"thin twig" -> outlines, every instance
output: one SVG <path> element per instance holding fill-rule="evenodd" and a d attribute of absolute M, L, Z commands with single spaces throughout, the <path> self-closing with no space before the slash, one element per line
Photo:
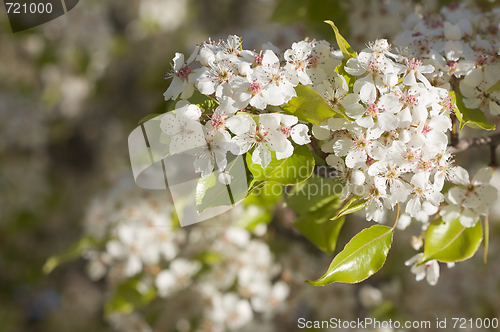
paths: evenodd
<path fill-rule="evenodd" d="M 484 256 L 483 254 L 484 263 L 487 264 L 487 259 L 489 243 L 489 224 L 488 215 L 486 215 L 485 218 L 484 230 L 485 234 L 484 235 L 485 239 L 484 244 Z"/>
<path fill-rule="evenodd" d="M 453 146 L 450 146 L 450 152 L 455 153 L 465 151 L 474 146 L 489 145 L 497 146 L 500 145 L 500 132 L 491 136 L 480 137 L 468 139 L 459 140 L 457 144 Z"/>
<path fill-rule="evenodd" d="M 317 144 L 316 138 L 313 135 L 311 138 L 311 145 L 314 151 L 321 159 L 326 160 L 327 154 L 321 150 Z"/>
<path fill-rule="evenodd" d="M 397 225 L 399 219 L 399 215 L 400 209 L 399 203 L 397 203 L 396 208 L 396 216 L 394 224 L 392 228 L 395 229 Z"/>
<path fill-rule="evenodd" d="M 313 174 L 325 178 L 335 178 L 340 176 L 338 170 L 333 167 L 319 165 L 315 165 L 314 167 Z"/>

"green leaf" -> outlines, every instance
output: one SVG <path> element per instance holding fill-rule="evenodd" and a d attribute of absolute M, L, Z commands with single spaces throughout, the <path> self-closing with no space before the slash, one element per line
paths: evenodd
<path fill-rule="evenodd" d="M 335 282 L 356 283 L 363 281 L 378 271 L 383 266 L 392 243 L 394 229 L 389 227 L 380 225 L 375 225 L 365 229 L 353 237 L 340 253 L 334 258 L 326 273 L 320 279 L 313 281 L 306 281 L 309 285 L 322 286 Z"/>
<path fill-rule="evenodd" d="M 43 267 L 42 270 L 45 274 L 49 274 L 57 267 L 61 264 L 70 261 L 75 260 L 81 257 L 82 253 L 89 248 L 97 244 L 97 240 L 91 237 L 84 237 L 74 244 L 66 251 L 60 254 L 49 257 Z"/>
<path fill-rule="evenodd" d="M 498 81 L 491 87 L 487 90 L 487 93 L 496 92 L 496 91 L 500 91 L 500 80 Z"/>
<path fill-rule="evenodd" d="M 115 292 L 108 302 L 105 305 L 105 314 L 108 315 L 115 312 L 118 312 L 123 314 L 127 314 L 131 312 L 136 308 L 146 305 L 156 297 L 156 290 L 153 288 L 148 289 L 146 293 L 141 293 L 138 289 L 139 280 L 135 279 L 129 279 L 117 287 Z"/>
<path fill-rule="evenodd" d="M 367 201 L 362 198 L 361 198 L 354 196 L 350 198 L 332 219 L 333 220 L 334 220 L 341 217 L 358 211 L 362 209 L 367 206 Z"/>
<path fill-rule="evenodd" d="M 456 106 L 455 113 L 461 113 L 457 117 L 460 121 L 460 131 L 466 125 L 472 128 L 478 129 L 491 130 L 495 130 L 495 125 L 490 123 L 483 112 L 479 109 L 472 110 L 465 107 L 461 93 L 457 90 L 455 92 Z"/>
<path fill-rule="evenodd" d="M 344 218 L 337 219 L 335 222 L 329 219 L 336 214 L 341 202 L 339 198 L 342 186 L 339 182 L 317 176 L 312 176 L 308 180 L 297 185 L 291 190 L 287 196 L 286 203 L 292 210 L 300 214 L 294 225 L 301 233 L 320 249 L 328 254 L 332 254 L 335 250 L 339 233 L 344 223 Z"/>
<path fill-rule="evenodd" d="M 456 96 L 455 91 L 449 91 L 449 95 L 452 102 L 453 106 L 454 113 L 460 123 L 464 122 L 463 121 L 462 114 L 458 108 L 457 105 Z"/>
<path fill-rule="evenodd" d="M 213 173 L 209 176 L 205 178 L 199 178 L 196 190 L 196 199 L 197 209 L 200 214 L 209 208 L 221 206 L 228 206 L 233 205 L 247 196 L 248 186 L 246 171 L 244 167 L 243 156 L 235 156 L 228 154 L 228 164 L 226 168 L 226 171 L 232 178 L 230 185 L 226 185 L 220 182 L 216 177 L 218 173 Z"/>
<path fill-rule="evenodd" d="M 154 114 L 150 114 L 141 119 L 138 123 L 140 126 L 143 123 L 153 119 L 159 116 L 163 115 L 164 114 L 155 113 Z"/>
<path fill-rule="evenodd" d="M 329 118 L 338 117 L 342 117 L 342 115 L 334 111 L 320 95 L 309 86 L 303 85 L 298 85 L 295 89 L 298 95 L 280 107 L 287 113 L 298 117 L 300 121 L 309 122 L 315 124 L 320 124 Z"/>
<path fill-rule="evenodd" d="M 340 33 L 338 29 L 333 22 L 329 20 L 325 20 L 324 22 L 330 25 L 334 31 L 337 43 L 344 56 L 344 60 L 347 60 L 352 57 L 356 57 L 358 55 L 357 54 L 348 43 Z"/>
<path fill-rule="evenodd" d="M 334 221 L 330 220 L 330 216 L 322 210 L 316 212 L 298 217 L 294 225 L 306 237 L 321 250 L 328 254 L 332 254 L 335 250 L 339 233 L 344 223 L 345 218 L 340 218 Z"/>
<path fill-rule="evenodd" d="M 248 167 L 254 178 L 253 183 L 260 182 L 265 182 L 269 181 L 278 183 L 284 185 L 293 185 L 304 181 L 312 175 L 315 163 L 314 159 L 308 147 L 304 145 L 296 147 L 292 156 L 285 159 L 277 160 L 275 151 L 271 151 L 272 160 L 266 168 L 262 168 L 261 165 L 255 164 L 252 161 L 251 151 L 246 154 L 246 160 Z"/>
<path fill-rule="evenodd" d="M 483 235 L 481 222 L 478 222 L 474 227 L 468 228 L 463 226 L 458 219 L 451 222 L 444 222 L 439 218 L 431 223 L 427 229 L 425 237 L 424 254 L 418 264 L 423 264 L 431 260 L 435 259 L 441 262 L 451 263 L 465 260 L 473 256 L 481 244 Z"/>
<path fill-rule="evenodd" d="M 215 186 L 217 181 L 214 172 L 207 177 L 203 177 L 199 178 L 197 183 L 195 196 L 196 202 L 197 205 L 201 205 L 206 194 L 207 190 Z"/>
<path fill-rule="evenodd" d="M 318 211 L 327 206 L 334 211 L 332 215 L 334 216 L 341 204 L 339 200 L 340 194 L 342 190 L 342 184 L 332 179 L 327 179 L 313 175 L 306 181 L 296 185 L 292 189 L 288 194 L 286 200 L 287 205 L 294 211 L 300 214 L 306 214 Z"/>
<path fill-rule="evenodd" d="M 351 91 L 356 80 L 356 77 L 347 73 L 345 70 L 345 65 L 346 67 L 347 60 L 344 59 L 335 69 L 335 73 L 336 71 L 339 75 L 343 76 L 350 89 Z"/>
<path fill-rule="evenodd" d="M 243 204 L 246 206 L 253 205 L 262 206 L 268 208 L 273 208 L 277 202 L 281 200 L 283 196 L 284 191 L 282 185 L 274 182 L 266 182 L 253 191 L 244 199 Z"/>

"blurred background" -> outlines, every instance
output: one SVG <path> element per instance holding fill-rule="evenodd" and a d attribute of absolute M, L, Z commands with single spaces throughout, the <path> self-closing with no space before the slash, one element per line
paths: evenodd
<path fill-rule="evenodd" d="M 156 305 L 157 316 L 148 315 L 148 310 L 120 322 L 109 318 L 104 309 L 110 297 L 110 280 L 99 275 L 89 275 L 87 260 L 77 255 L 48 274 L 42 269 L 49 256 L 64 252 L 88 232 L 88 224 L 95 221 L 95 206 L 103 199 L 111 201 L 108 212 L 123 209 L 124 205 L 164 195 L 168 202 L 167 193 L 151 193 L 134 186 L 128 155 L 127 136 L 147 114 L 165 112 L 169 105 L 161 96 L 170 83 L 163 78 L 176 51 L 189 55 L 197 44 L 205 40 L 225 38 L 231 33 L 243 37 L 244 48 L 260 50 L 262 43 L 270 41 L 282 50 L 305 37 L 334 41 L 330 27 L 321 22 L 326 19 L 333 20 L 356 51 L 361 51 L 366 43 L 377 38 L 394 38 L 401 30 L 401 24 L 408 15 L 435 10 L 449 1 L 358 0 L 354 1 L 305 0 L 109 0 L 105 1 L 83 0 L 65 16 L 35 28 L 13 35 L 5 12 L 0 13 L 0 332 L 119 331 L 189 331 L 194 329 L 191 321 L 160 320 L 157 315 L 175 316 L 175 302 L 164 299 L 165 306 Z M 297 318 L 326 319 L 334 317 L 344 320 L 366 317 L 432 320 L 450 317 L 500 317 L 500 222 L 492 217 L 489 263 L 483 264 L 481 248 L 475 257 L 451 269 L 441 266 L 441 277 L 437 286 L 431 287 L 424 281 L 418 283 L 403 262 L 416 253 L 409 245 L 411 235 L 419 235 L 419 225 L 398 234 L 386 264 L 377 275 L 358 285 L 333 285 L 317 288 L 298 282 L 287 281 L 290 291 L 286 307 L 263 325 L 255 325 L 249 330 L 282 331 L 297 331 Z M 270 246 L 274 258 L 282 267 L 280 278 L 286 280 L 284 273 L 297 274 L 301 280 L 319 278 L 332 260 L 299 235 L 292 227 L 293 217 L 285 210 L 277 210 L 267 228 L 267 235 L 254 234 Z M 474 168 L 490 161 L 485 147 L 457 157 L 457 163 Z M 351 218 L 342 231 L 339 248 L 367 223 L 361 219 Z M 474 6 L 484 3 L 471 1 Z"/>

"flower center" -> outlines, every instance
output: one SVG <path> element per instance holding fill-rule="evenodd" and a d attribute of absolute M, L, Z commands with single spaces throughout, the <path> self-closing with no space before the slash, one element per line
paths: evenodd
<path fill-rule="evenodd" d="M 419 187 L 415 187 L 414 190 L 416 194 L 416 195 L 420 196 L 424 193 L 423 189 Z"/>
<path fill-rule="evenodd" d="M 250 86 L 250 91 L 251 91 L 253 95 L 259 95 L 261 93 L 262 89 L 262 85 L 259 83 L 251 83 Z"/>
<path fill-rule="evenodd" d="M 389 169 L 387 173 L 386 172 L 386 177 L 389 179 L 396 179 L 398 176 L 397 172 L 395 170 Z"/>
<path fill-rule="evenodd" d="M 223 129 L 225 127 L 225 123 L 224 118 L 221 117 L 223 116 L 216 116 L 211 119 L 211 123 L 214 129 L 217 130 Z"/>
<path fill-rule="evenodd" d="M 364 149 L 366 148 L 368 144 L 364 139 L 361 139 L 357 141 L 356 144 L 359 149 Z"/>
<path fill-rule="evenodd" d="M 456 71 L 457 69 L 457 62 L 452 60 L 450 60 L 446 62 L 446 64 L 450 69 L 450 71 Z"/>
<path fill-rule="evenodd" d="M 220 73 L 219 71 L 218 77 L 220 81 L 225 81 L 223 82 L 227 81 L 230 75 L 227 71 L 221 71 Z"/>
<path fill-rule="evenodd" d="M 318 66 L 319 58 L 318 56 L 314 55 L 309 55 L 307 58 L 308 63 L 308 67 L 311 68 L 316 68 Z"/>
<path fill-rule="evenodd" d="M 283 126 L 279 129 L 280 131 L 280 132 L 284 134 L 287 138 L 288 137 L 291 135 L 291 129 L 292 131 L 291 127 Z"/>
<path fill-rule="evenodd" d="M 432 131 L 432 129 L 429 125 L 429 124 L 426 123 L 423 128 L 422 131 L 423 134 L 425 135 Z"/>
<path fill-rule="evenodd" d="M 255 141 L 258 143 L 260 143 L 264 141 L 264 135 L 259 132 L 258 131 L 255 135 Z"/>
<path fill-rule="evenodd" d="M 177 76 L 182 79 L 187 79 L 188 76 L 191 72 L 192 71 L 190 67 L 188 66 L 184 66 L 178 71 Z"/>
<path fill-rule="evenodd" d="M 470 193 L 475 191 L 475 186 L 473 184 L 469 184 L 466 188 L 467 192 L 468 192 Z"/>
<path fill-rule="evenodd" d="M 408 62 L 407 66 L 409 70 L 416 70 L 422 65 L 422 61 L 421 60 L 417 60 L 413 58 L 413 59 L 408 60 Z"/>
<path fill-rule="evenodd" d="M 365 114 L 369 115 L 373 117 L 376 117 L 379 111 L 379 110 L 378 106 L 374 103 L 372 103 L 367 105 L 366 112 Z"/>

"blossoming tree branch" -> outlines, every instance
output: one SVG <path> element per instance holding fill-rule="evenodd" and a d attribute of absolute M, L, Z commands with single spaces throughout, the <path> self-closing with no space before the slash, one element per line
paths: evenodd
<path fill-rule="evenodd" d="M 269 42 L 259 51 L 244 50 L 241 38 L 233 35 L 224 40 L 205 42 L 197 46 L 189 58 L 177 52 L 167 76 L 173 80 L 163 96 L 174 101 L 174 110 L 161 117 L 161 129 L 169 140 L 168 155 L 188 152 L 195 156 L 194 169 L 199 174 L 197 204 L 199 213 L 212 206 L 209 199 L 230 184 L 233 178 L 231 163 L 235 156 L 245 155 L 249 195 L 254 194 L 271 182 L 288 187 L 285 202 L 298 216 L 294 226 L 320 249 L 330 254 L 336 251 L 337 238 L 348 214 L 363 210 L 367 221 L 376 222 L 355 235 L 336 255 L 322 277 L 306 283 L 319 286 L 336 282 L 357 283 L 373 275 L 384 265 L 396 231 L 405 229 L 413 219 L 422 224 L 422 236 L 413 238 L 412 245 L 421 252 L 406 261 L 418 280 L 425 278 L 433 286 L 439 278 L 439 262 L 451 265 L 474 256 L 484 238 L 486 258 L 488 238 L 488 209 L 497 198 L 497 190 L 489 182 L 496 164 L 495 149 L 499 141 L 498 135 L 468 140 L 459 140 L 459 133 L 466 125 L 481 132 L 495 129 L 486 115 L 500 115 L 500 77 L 498 23 L 492 13 L 456 15 L 446 7 L 438 17 L 414 20 L 411 29 L 403 32 L 393 41 L 394 47 L 384 38 L 370 42 L 363 51 L 356 53 L 331 22 L 338 49 L 326 42 L 308 39 L 294 43 L 283 53 Z M 481 144 L 490 144 L 492 148 L 492 167 L 483 167 L 472 177 L 465 168 L 454 164 L 453 154 Z M 394 223 L 391 227 L 379 224 L 386 219 L 388 211 L 394 211 Z M 340 189 L 304 192 L 311 185 Z"/>

